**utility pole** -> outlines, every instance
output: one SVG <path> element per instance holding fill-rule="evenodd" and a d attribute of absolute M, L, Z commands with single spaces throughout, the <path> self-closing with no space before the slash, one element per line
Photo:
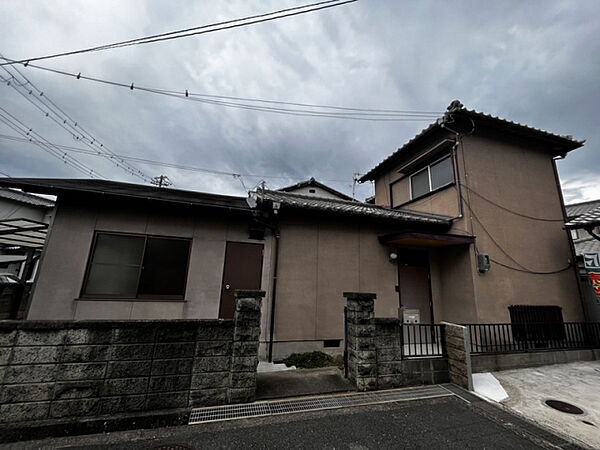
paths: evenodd
<path fill-rule="evenodd" d="M 172 183 L 166 175 L 162 175 L 153 178 L 151 182 L 151 184 L 158 186 L 159 188 L 163 187 L 167 187 L 171 185 L 172 185 Z"/>

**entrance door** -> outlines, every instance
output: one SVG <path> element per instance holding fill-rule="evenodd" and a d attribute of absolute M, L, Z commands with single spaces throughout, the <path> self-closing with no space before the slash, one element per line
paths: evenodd
<path fill-rule="evenodd" d="M 430 286 L 430 278 L 428 258 L 428 253 L 423 251 L 403 249 L 398 249 L 398 271 L 400 302 L 401 311 L 404 317 L 399 317 L 402 319 L 408 319 L 410 323 L 431 324 L 433 319 Z"/>
<path fill-rule="evenodd" d="M 219 318 L 224 319 L 231 319 L 234 317 L 235 305 L 234 290 L 238 289 L 260 289 L 261 285 L 263 252 L 263 245 L 250 243 L 227 242 L 221 294 Z"/>

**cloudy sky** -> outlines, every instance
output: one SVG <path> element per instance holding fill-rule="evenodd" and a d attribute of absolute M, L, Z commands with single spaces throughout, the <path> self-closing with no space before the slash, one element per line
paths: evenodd
<path fill-rule="evenodd" d="M 361 0 L 356 3 L 256 25 L 163 42 L 40 61 L 39 65 L 98 78 L 175 91 L 360 108 L 442 112 L 453 99 L 460 99 L 465 106 L 554 132 L 588 140 L 585 146 L 558 163 L 567 202 L 600 198 L 600 127 L 597 108 L 600 103 L 600 4 L 597 0 L 559 1 L 387 1 Z M 249 189 L 264 179 L 268 187 L 275 188 L 312 177 L 351 194 L 353 174 L 366 172 L 422 129 L 431 121 L 364 121 L 284 115 L 214 105 L 79 80 L 20 65 L 21 72 L 52 101 L 107 148 L 116 153 L 177 164 L 243 174 L 242 183 Z M 247 16 L 305 4 L 308 0 L 202 2 L 187 0 L 63 0 L 32 1 L 4 0 L 0 3 L 0 53 L 9 58 L 21 59 L 83 48 Z M 0 171 L 15 177 L 78 177 L 84 175 L 34 145 L 0 137 Z M 0 107 L 52 143 L 90 150 L 18 93 L 14 85 L 0 84 Z M 177 188 L 243 195 L 244 185 L 235 177 L 134 163 L 147 176 L 167 175 Z M 142 182 L 103 158 L 70 152 L 72 156 L 109 179 Z M 370 184 L 358 187 L 358 198 L 373 194 Z M 14 130 L 0 122 L 1 136 L 18 136 Z M 4 70 L 0 72 L 4 80 L 10 77 Z"/>

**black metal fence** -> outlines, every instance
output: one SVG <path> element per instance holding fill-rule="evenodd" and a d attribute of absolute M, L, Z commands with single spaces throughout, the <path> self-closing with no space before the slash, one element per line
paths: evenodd
<path fill-rule="evenodd" d="M 566 322 L 568 323 L 537 323 L 499 324 L 466 324 L 469 331 L 471 353 L 477 354 L 502 353 L 570 349 L 577 349 L 600 348 L 600 323 Z"/>
<path fill-rule="evenodd" d="M 444 325 L 440 324 L 401 324 L 402 348 L 402 354 L 403 358 L 429 357 L 440 357 L 445 356 L 444 335 Z"/>

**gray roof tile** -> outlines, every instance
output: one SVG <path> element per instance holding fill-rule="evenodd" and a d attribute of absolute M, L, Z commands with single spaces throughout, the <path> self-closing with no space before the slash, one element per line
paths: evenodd
<path fill-rule="evenodd" d="M 582 215 L 597 207 L 600 207 L 600 200 L 594 200 L 590 201 L 582 202 L 568 205 L 565 205 L 567 216 L 570 218 Z"/>
<path fill-rule="evenodd" d="M 593 238 L 591 238 L 575 242 L 574 241 L 575 251 L 577 255 L 581 255 L 585 253 L 596 253 L 600 252 L 600 241 Z"/>
<path fill-rule="evenodd" d="M 599 225 L 600 223 L 600 206 L 592 209 L 585 213 L 574 218 L 566 223 L 566 228 L 586 228 L 584 227 Z"/>
<path fill-rule="evenodd" d="M 558 143 L 568 151 L 581 147 L 585 142 L 585 140 L 576 140 L 569 136 L 555 134 L 550 132 L 488 114 L 465 108 L 458 101 L 454 101 L 448 108 L 448 114 L 456 114 L 477 119 L 477 118 L 503 126 L 508 130 L 526 134 L 540 138 L 550 139 L 554 142 Z M 415 136 L 360 178 L 361 182 L 367 181 L 373 179 L 375 174 L 386 166 L 392 160 L 416 141 L 436 128 L 441 128 L 444 119 L 441 117 L 422 130 Z M 456 102 L 460 107 L 453 106 Z"/>
<path fill-rule="evenodd" d="M 0 188 L 0 198 L 2 198 L 14 201 L 40 207 L 47 208 L 54 208 L 54 201 L 38 196 L 18 191 L 11 189 L 6 189 Z"/>
<path fill-rule="evenodd" d="M 407 209 L 390 209 L 355 201 L 322 198 L 305 195 L 276 191 L 265 190 L 250 193 L 254 198 L 260 201 L 263 199 L 281 203 L 282 207 L 311 210 L 381 219 L 435 225 L 450 226 L 451 222 L 450 217 L 406 210 Z"/>

